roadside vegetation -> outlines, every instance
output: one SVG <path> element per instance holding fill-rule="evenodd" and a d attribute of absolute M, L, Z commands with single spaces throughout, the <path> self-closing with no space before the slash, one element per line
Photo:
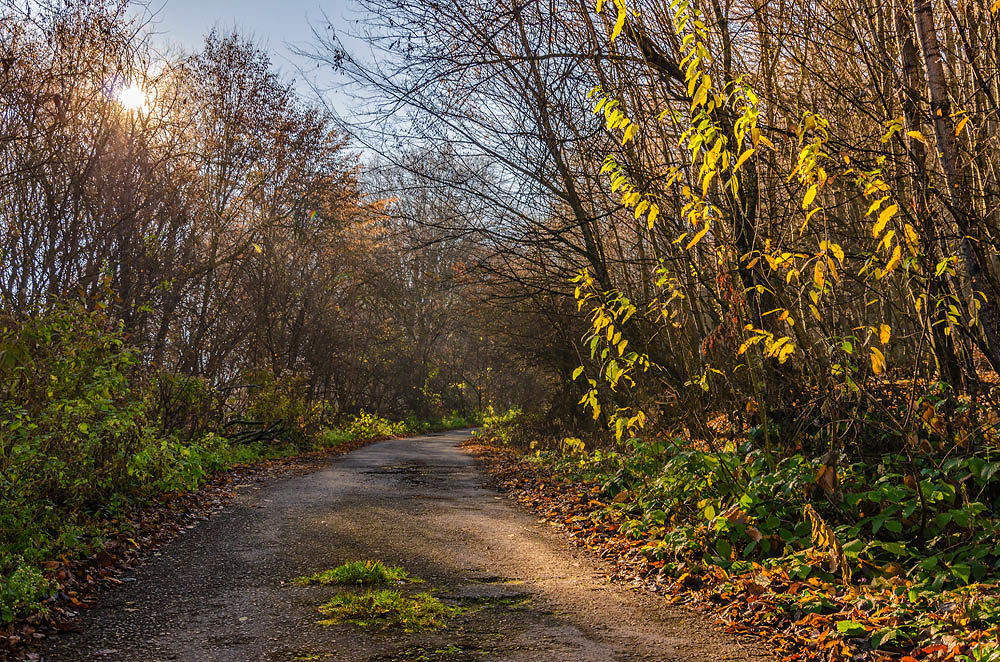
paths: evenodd
<path fill-rule="evenodd" d="M 1000 458 L 975 455 L 944 462 L 915 461 L 919 482 L 907 481 L 908 459 L 887 455 L 874 465 L 863 461 L 840 468 L 837 497 L 828 501 L 822 493 L 823 461 L 797 453 L 779 458 L 754 448 L 751 439 L 713 451 L 683 438 L 644 440 L 634 438 L 621 445 L 593 439 L 593 450 L 580 438 L 539 436 L 536 423 L 509 421 L 484 430 L 478 450 L 502 484 L 587 545 L 629 568 L 624 575 L 645 578 L 657 591 L 665 585 L 676 600 L 719 610 L 732 625 L 746 632 L 767 632 L 777 652 L 788 659 L 951 659 L 980 662 L 996 660 L 1000 620 L 1000 591 L 996 583 L 1000 521 L 996 476 Z"/>

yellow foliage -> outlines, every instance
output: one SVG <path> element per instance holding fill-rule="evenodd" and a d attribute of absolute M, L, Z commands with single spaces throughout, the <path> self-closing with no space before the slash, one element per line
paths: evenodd
<path fill-rule="evenodd" d="M 898 210 L 898 204 L 892 204 L 880 213 L 873 229 L 873 237 L 878 239 L 888 222 Z"/>
<path fill-rule="evenodd" d="M 878 349 L 874 347 L 870 347 L 870 355 L 873 372 L 877 375 L 881 375 L 885 371 L 886 365 L 884 354 Z"/>

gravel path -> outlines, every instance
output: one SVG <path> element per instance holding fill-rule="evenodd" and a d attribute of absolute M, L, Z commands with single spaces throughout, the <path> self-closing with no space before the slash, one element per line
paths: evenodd
<path fill-rule="evenodd" d="M 347 661 L 407 660 L 484 660 L 594 662 L 647 660 L 716 662 L 772 659 L 752 645 L 724 634 L 700 615 L 671 607 L 658 598 L 608 583 L 600 562 L 490 488 L 472 460 L 457 447 L 471 432 L 459 431 L 377 443 L 337 458 L 316 472 L 245 488 L 224 511 L 175 540 L 118 586 L 102 595 L 98 606 L 84 614 L 84 631 L 51 638 L 43 651 L 43 660 L 236 661 L 342 660 Z M 339 565 L 342 561 L 369 558 L 397 564 L 426 581 L 411 590 L 430 590 L 446 603 L 466 607 L 443 631 L 409 634 L 394 630 L 319 625 L 316 607 L 343 588 L 319 586 L 297 587 L 289 579 Z"/>

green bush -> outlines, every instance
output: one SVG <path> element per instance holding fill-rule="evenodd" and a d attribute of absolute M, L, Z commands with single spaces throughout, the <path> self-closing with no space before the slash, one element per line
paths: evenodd
<path fill-rule="evenodd" d="M 391 437 L 405 434 L 409 432 L 407 424 L 402 421 L 395 423 L 373 414 L 362 411 L 359 415 L 350 420 L 344 428 L 346 432 L 360 439 L 371 439 L 379 437 Z"/>
<path fill-rule="evenodd" d="M 45 579 L 39 569 L 33 565 L 25 563 L 23 558 L 19 556 L 0 560 L 0 566 L 14 568 L 0 580 L 0 622 L 8 623 L 22 613 L 38 610 L 42 607 L 42 601 L 48 596 L 52 589 L 51 582 Z"/>
<path fill-rule="evenodd" d="M 60 509 L 91 509 L 106 503 L 111 496 L 129 486 L 128 462 L 149 440 L 144 404 L 130 387 L 130 375 L 138 360 L 136 353 L 125 345 L 121 329 L 97 313 L 91 313 L 76 306 L 59 306 L 22 321 L 6 320 L 0 335 L 0 431 L 0 471 L 6 478 L 0 486 L 0 499 L 5 503 L 34 503 L 39 496 L 44 503 Z"/>
<path fill-rule="evenodd" d="M 125 343 L 121 326 L 78 304 L 61 304 L 20 319 L 0 318 L 0 619 L 7 621 L 38 608 L 52 587 L 39 570 L 39 563 L 59 556 L 90 552 L 103 544 L 105 523 L 158 493 L 196 488 L 215 471 L 258 458 L 267 451 L 259 445 L 232 447 L 225 438 L 207 431 L 210 391 L 202 381 L 177 375 L 154 375 L 141 382 L 137 374 L 139 355 Z"/>
<path fill-rule="evenodd" d="M 354 433 L 344 430 L 336 428 L 325 428 L 316 435 L 316 445 L 320 448 L 332 448 L 347 442 L 353 441 L 356 437 Z"/>
<path fill-rule="evenodd" d="M 320 432 L 330 419 L 329 407 L 324 403 L 312 400 L 308 396 L 308 388 L 304 377 L 296 374 L 277 376 L 269 370 L 256 370 L 244 376 L 255 388 L 246 407 L 246 418 L 268 424 L 281 423 L 281 440 L 302 449 L 308 447 L 316 434 Z"/>
<path fill-rule="evenodd" d="M 497 414 L 491 404 L 481 415 L 482 426 L 484 435 L 491 437 L 506 445 L 511 445 L 519 435 L 524 419 L 523 411 L 519 408 L 512 408 L 502 413 Z"/>
<path fill-rule="evenodd" d="M 911 458 L 886 453 L 875 461 L 856 461 L 839 468 L 838 489 L 825 492 L 816 477 L 825 469 L 822 461 L 795 454 L 780 460 L 747 444 L 711 452 L 687 448 L 679 442 L 631 440 L 620 452 L 544 452 L 536 456 L 558 472 L 598 486 L 601 494 L 624 518 L 622 529 L 630 537 L 654 540 L 653 556 L 675 562 L 704 562 L 728 567 L 748 561 L 764 561 L 785 564 L 800 580 L 810 576 L 833 577 L 809 557 L 814 544 L 812 525 L 804 512 L 810 503 L 836 534 L 848 562 L 861 572 L 897 564 L 916 585 L 938 590 L 977 582 L 1000 571 L 1000 555 L 994 542 L 1000 535 L 1000 520 L 993 515 L 1000 506 L 1000 462 L 988 453 L 939 461 L 928 455 Z"/>

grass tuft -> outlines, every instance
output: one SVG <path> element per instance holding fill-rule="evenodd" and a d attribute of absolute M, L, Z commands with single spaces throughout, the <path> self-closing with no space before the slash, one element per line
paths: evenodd
<path fill-rule="evenodd" d="M 445 627 L 448 618 L 460 612 L 461 608 L 448 606 L 426 592 L 419 593 L 412 596 L 406 596 L 395 590 L 382 589 L 359 593 L 348 593 L 338 595 L 320 607 L 319 611 L 330 618 L 319 622 L 323 625 L 332 625 L 344 623 L 350 623 L 366 627 L 378 625 L 401 627 L 405 632 L 417 632 Z"/>
<path fill-rule="evenodd" d="M 293 579 L 293 583 L 302 586 L 313 584 L 332 585 L 378 585 L 404 582 L 417 583 L 421 580 L 411 577 L 402 567 L 385 565 L 382 561 L 364 560 L 366 561 L 348 561 L 335 568 L 316 573 L 310 576 L 304 576 Z"/>

